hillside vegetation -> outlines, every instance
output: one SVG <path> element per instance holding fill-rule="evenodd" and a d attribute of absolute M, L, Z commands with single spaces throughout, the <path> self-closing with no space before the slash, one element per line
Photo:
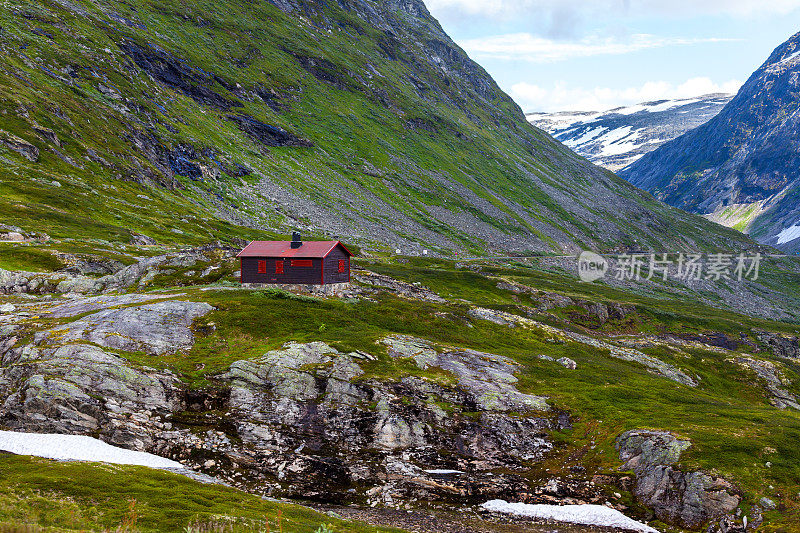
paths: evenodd
<path fill-rule="evenodd" d="M 747 241 L 737 233 L 666 207 L 609 173 L 590 164 L 527 123 L 519 107 L 448 38 L 420 1 L 270 2 L 90 1 L 92 0 L 5 2 L 0 9 L 0 156 L 6 171 L 0 178 L 1 222 L 59 237 L 94 238 L 127 242 L 136 232 L 166 243 L 196 243 L 305 228 L 307 232 L 345 235 L 377 247 L 452 250 L 551 251 L 583 247 L 741 248 Z"/>
<path fill-rule="evenodd" d="M 603 284 L 576 284 L 572 275 L 548 266 L 401 258 L 358 258 L 353 285 L 340 298 L 238 287 L 235 262 L 225 250 L 181 251 L 163 248 L 124 292 L 99 296 L 5 296 L 14 308 L 0 331 L 0 351 L 4 350 L 0 389 L 6 410 L 0 425 L 17 430 L 90 434 L 117 445 L 162 454 L 248 491 L 338 506 L 346 504 L 373 509 L 366 517 L 378 523 L 393 523 L 384 510 L 407 506 L 442 513 L 471 507 L 494 497 L 535 502 L 605 502 L 657 527 L 697 528 L 718 514 L 713 508 L 694 517 L 685 479 L 669 499 L 644 500 L 632 480 L 648 474 L 633 467 L 622 468 L 620 437 L 628 431 L 666 431 L 688 443 L 671 476 L 708 475 L 737 501 L 738 519 L 762 517 L 768 530 L 790 530 L 798 515 L 800 406 L 798 325 L 747 316 L 704 303 L 667 285 L 648 283 L 635 290 Z M 30 491 L 53 491 L 59 507 L 75 505 L 88 527 L 117 523 L 126 512 L 128 498 L 137 499 L 141 527 L 166 519 L 147 503 L 158 497 L 142 486 L 89 510 L 82 494 L 91 487 L 104 495 L 104 471 L 64 489 L 61 468 L 33 462 L 58 476 L 49 481 L 16 476 L 1 517 L 19 516 L 32 523 L 50 524 L 30 509 Z M 159 345 L 168 315 L 158 318 L 164 302 L 205 312 L 191 323 L 189 344 Z M 179 520 L 222 514 L 252 519 L 223 506 L 202 512 L 187 501 Z M 502 363 L 471 376 L 472 355 Z M 106 338 L 90 333 L 109 319 L 119 333 Z M 455 447 L 446 439 L 476 433 L 481 439 Z M 7 458 L 0 468 L 7 473 L 28 464 Z M 118 258 L 155 249 L 117 248 Z M 423 352 L 439 361 L 422 365 L 415 358 Z M 71 527 L 64 511 L 59 511 L 58 527 Z M 436 476 L 440 470 L 461 472 L 456 478 Z M 481 387 L 502 387 L 496 398 Z M 170 322 L 170 331 L 184 331 L 182 324 Z M 36 375 L 43 375 L 50 385 L 38 385 Z"/>

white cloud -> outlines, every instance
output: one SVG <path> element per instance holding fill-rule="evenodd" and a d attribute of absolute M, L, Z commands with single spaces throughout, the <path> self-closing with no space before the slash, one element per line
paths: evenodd
<path fill-rule="evenodd" d="M 731 39 L 713 38 L 697 38 L 663 37 L 647 34 L 636 34 L 624 39 L 613 37 L 601 37 L 594 35 L 575 41 L 556 40 L 535 36 L 529 33 L 516 33 L 465 40 L 458 43 L 473 57 L 479 59 L 497 59 L 520 60 L 538 63 L 561 61 L 574 58 L 604 55 L 620 55 L 647 49 L 703 43 L 731 41 Z"/>
<path fill-rule="evenodd" d="M 510 88 L 510 94 L 526 112 L 544 111 L 548 112 L 559 111 L 602 111 L 618 107 L 656 100 L 688 98 L 713 93 L 735 93 L 742 84 L 739 80 L 731 80 L 721 83 L 717 83 L 706 77 L 697 77 L 677 85 L 664 81 L 649 81 L 638 87 L 631 87 L 619 89 L 604 87 L 585 88 L 581 87 L 571 87 L 564 83 L 557 83 L 549 88 L 523 82 L 515 84 Z"/>
<path fill-rule="evenodd" d="M 435 16 L 476 15 L 505 19 L 523 14 L 540 15 L 544 13 L 569 12 L 579 16 L 591 16 L 598 13 L 611 14 L 689 16 L 713 14 L 746 17 L 774 14 L 786 14 L 800 7 L 800 0 L 623 0 L 426 0 L 426 5 Z"/>

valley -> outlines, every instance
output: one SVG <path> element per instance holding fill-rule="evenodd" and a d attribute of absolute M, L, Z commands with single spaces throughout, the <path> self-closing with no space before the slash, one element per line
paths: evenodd
<path fill-rule="evenodd" d="M 23 0 L 0 7 L 0 531 L 41 531 L 358 533 L 608 531 L 737 533 L 795 531 L 800 520 L 800 261 L 790 253 L 800 234 L 794 215 L 791 164 L 784 151 L 794 115 L 796 37 L 781 46 L 738 96 L 712 94 L 684 100 L 660 100 L 598 113 L 526 114 L 448 34 L 422 0 L 271 0 L 215 2 L 204 0 Z M 683 170 L 698 145 L 713 150 L 750 135 L 768 154 L 750 159 L 742 184 L 715 181 L 727 164 L 703 156 Z M 667 257 L 704 257 L 730 269 L 694 276 L 657 275 L 651 266 Z M 582 251 L 610 272 L 589 283 L 578 274 Z M 760 126 L 738 121 L 744 93 Z M 735 276 L 734 260 L 752 257 L 750 276 Z M 251 241 L 274 241 L 251 248 L 249 267 L 236 258 Z M 761 162 L 788 162 L 759 175 Z M 683 195 L 701 184 L 701 196 Z M 634 277 L 619 269 L 627 260 Z"/>

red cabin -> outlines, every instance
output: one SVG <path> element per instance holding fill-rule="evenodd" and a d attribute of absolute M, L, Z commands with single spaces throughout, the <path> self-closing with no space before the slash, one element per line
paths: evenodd
<path fill-rule="evenodd" d="M 339 241 L 315 241 L 303 242 L 295 231 L 292 241 L 253 241 L 236 256 L 240 259 L 240 283 L 291 284 L 327 284 L 350 282 L 350 260 L 352 253 Z"/>

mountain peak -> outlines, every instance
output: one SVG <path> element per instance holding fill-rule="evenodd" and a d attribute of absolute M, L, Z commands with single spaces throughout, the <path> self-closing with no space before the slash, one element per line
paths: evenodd
<path fill-rule="evenodd" d="M 543 129 L 570 148 L 595 163 L 614 171 L 622 169 L 659 146 L 710 119 L 731 99 L 732 95 L 716 93 L 690 98 L 656 100 L 629 106 L 618 107 L 602 112 L 576 112 L 530 113 L 525 116 L 534 125 Z"/>
<path fill-rule="evenodd" d="M 800 157 L 797 150 L 800 139 L 800 32 L 776 48 L 766 61 L 750 76 L 738 93 L 714 118 L 655 150 L 621 171 L 621 175 L 668 203 L 706 216 L 717 222 L 749 233 L 761 242 L 790 250 L 800 248 L 800 239 L 790 230 L 800 222 L 800 206 L 797 201 L 800 191 Z"/>

